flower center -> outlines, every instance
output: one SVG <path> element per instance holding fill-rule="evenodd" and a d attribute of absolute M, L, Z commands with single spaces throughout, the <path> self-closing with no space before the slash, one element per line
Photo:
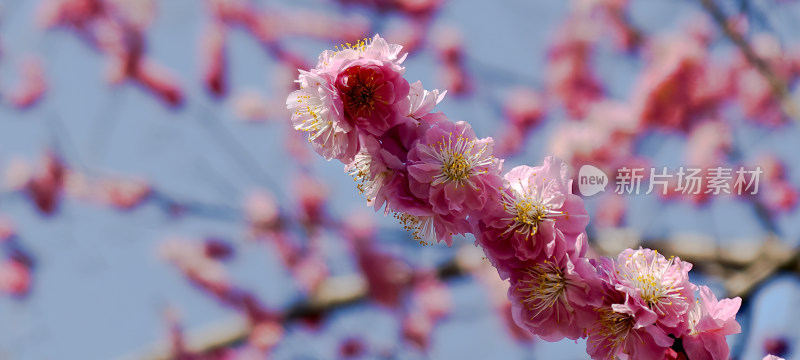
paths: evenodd
<path fill-rule="evenodd" d="M 564 212 L 552 210 L 550 205 L 545 203 L 542 198 L 542 194 L 534 185 L 534 189 L 529 189 L 523 185 L 523 192 L 512 189 L 513 196 L 503 191 L 502 197 L 503 205 L 505 212 L 511 216 L 503 219 L 512 221 L 503 233 L 506 234 L 513 231 L 524 235 L 527 237 L 535 236 L 538 231 L 540 224 L 545 221 L 555 221 L 556 217 L 567 215 Z"/>
<path fill-rule="evenodd" d="M 381 76 L 375 74 L 375 70 L 365 69 L 359 66 L 354 66 L 345 70 L 347 77 L 344 92 L 346 101 L 346 105 L 349 111 L 354 118 L 369 116 L 375 108 L 376 102 L 383 100 L 378 91 L 384 84 L 377 81 Z"/>
<path fill-rule="evenodd" d="M 536 311 L 534 317 L 539 315 L 543 311 L 548 308 L 552 308 L 555 303 L 563 297 L 566 289 L 567 281 L 563 275 L 562 269 L 555 263 L 546 259 L 545 261 L 525 270 L 526 277 L 521 282 L 519 289 L 524 298 L 523 302 L 528 305 L 530 310 Z M 568 303 L 564 302 L 568 311 L 572 310 Z M 557 322 L 560 316 L 557 312 Z"/>
<path fill-rule="evenodd" d="M 462 154 L 454 154 L 451 159 L 443 164 L 443 175 L 450 181 L 457 181 L 466 179 L 470 176 L 469 171 L 471 167 L 469 163 Z"/>
<path fill-rule="evenodd" d="M 489 154 L 488 143 L 483 143 L 477 148 L 478 143 L 460 134 L 456 135 L 451 133 L 447 136 L 442 136 L 441 140 L 435 143 L 429 145 L 430 152 L 441 164 L 441 173 L 437 174 L 433 179 L 432 185 L 437 185 L 448 182 L 454 182 L 462 187 L 465 183 L 470 185 L 474 189 L 478 189 L 469 179 L 473 176 L 488 173 L 486 166 L 490 165 L 493 160 L 493 156 Z"/>
<path fill-rule="evenodd" d="M 634 287 L 640 289 L 640 296 L 647 304 L 651 309 L 658 312 L 662 315 L 666 314 L 665 307 L 672 305 L 674 300 L 686 298 L 679 292 L 684 288 L 681 286 L 676 286 L 676 279 L 665 275 L 667 271 L 673 264 L 674 257 L 670 257 L 668 261 L 660 261 L 657 250 L 651 261 L 648 261 L 644 253 L 640 252 L 636 252 L 630 255 L 621 268 L 620 275 L 632 283 Z"/>
<path fill-rule="evenodd" d="M 599 320 L 595 324 L 591 330 L 601 337 L 593 341 L 600 342 L 608 341 L 605 347 L 611 349 L 610 354 L 616 354 L 619 346 L 624 342 L 631 332 L 635 322 L 631 315 L 613 311 L 611 308 L 605 307 L 596 310 L 601 313 Z"/>

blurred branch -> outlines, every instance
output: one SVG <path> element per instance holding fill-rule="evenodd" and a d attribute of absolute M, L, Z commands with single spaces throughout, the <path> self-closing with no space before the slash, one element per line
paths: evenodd
<path fill-rule="evenodd" d="M 307 318 L 315 318 L 321 314 L 358 303 L 368 299 L 368 286 L 365 278 L 360 273 L 330 277 L 325 280 L 310 297 L 285 310 L 281 314 L 282 321 L 286 323 Z M 189 330 L 185 335 L 186 339 L 186 349 L 194 353 L 204 354 L 242 342 L 246 340 L 251 331 L 251 325 L 243 315 L 237 315 L 210 325 Z M 465 245 L 460 250 L 455 258 L 441 265 L 436 271 L 437 277 L 444 280 L 459 277 L 470 271 L 482 256 L 482 251 L 475 247 Z M 145 350 L 117 358 L 122 360 L 133 359 L 141 359 L 164 360 L 170 359 L 172 348 L 166 343 L 159 343 L 149 347 Z"/>
<path fill-rule="evenodd" d="M 701 4 L 712 17 L 714 21 L 722 30 L 726 37 L 736 45 L 750 64 L 756 68 L 769 84 L 773 92 L 780 102 L 785 113 L 791 118 L 800 121 L 800 111 L 792 101 L 788 86 L 782 79 L 777 76 L 766 61 L 759 57 L 741 33 L 734 29 L 729 20 L 720 7 L 712 0 L 700 0 Z"/>

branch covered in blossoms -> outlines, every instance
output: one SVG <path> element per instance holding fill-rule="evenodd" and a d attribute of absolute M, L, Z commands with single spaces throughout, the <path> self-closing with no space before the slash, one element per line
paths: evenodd
<path fill-rule="evenodd" d="M 589 257 L 586 227 L 590 220 L 582 199 L 574 194 L 567 164 L 554 157 L 546 157 L 540 167 L 520 166 L 503 172 L 503 160 L 494 156 L 494 139 L 478 138 L 468 122 L 452 121 L 440 112 L 432 112 L 446 93 L 425 90 L 420 82 L 410 84 L 404 77 L 402 46 L 390 44 L 377 36 L 322 53 L 315 69 L 300 70 L 299 88 L 286 99 L 294 128 L 306 133 L 315 151 L 327 159 L 338 159 L 355 179 L 368 204 L 395 217 L 423 244 L 443 242 L 451 246 L 453 234 L 472 234 L 502 279 L 508 279 L 513 319 L 521 327 L 548 341 L 586 338 L 587 352 L 594 359 L 632 358 L 651 359 L 682 357 L 692 359 L 728 359 L 729 349 L 724 336 L 741 332 L 735 317 L 741 303 L 741 298 L 718 300 L 708 287 L 691 284 L 688 274 L 693 264 L 645 248 L 623 250 L 616 259 Z"/>

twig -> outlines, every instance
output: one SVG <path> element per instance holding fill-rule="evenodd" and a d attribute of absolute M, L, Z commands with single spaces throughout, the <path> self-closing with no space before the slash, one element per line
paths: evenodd
<path fill-rule="evenodd" d="M 713 0 L 700 0 L 700 2 L 709 13 L 728 39 L 732 41 L 740 50 L 746 58 L 749 63 L 756 68 L 769 84 L 773 92 L 778 98 L 786 115 L 795 120 L 800 121 L 800 112 L 792 101 L 787 84 L 777 76 L 766 61 L 758 56 L 742 34 L 735 30 L 728 22 L 728 18 Z"/>

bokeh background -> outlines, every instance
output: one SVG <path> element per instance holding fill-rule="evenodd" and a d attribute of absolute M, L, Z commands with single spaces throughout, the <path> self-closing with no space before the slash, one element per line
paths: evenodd
<path fill-rule="evenodd" d="M 800 106 L 794 83 L 800 72 L 800 2 L 788 0 L 290 0 L 0 0 L 0 359 L 586 359 L 584 341 L 549 343 L 530 337 L 511 322 L 505 287 L 470 238 L 458 238 L 453 246 L 417 244 L 392 217 L 368 208 L 341 164 L 323 161 L 289 125 L 284 103 L 299 69 L 314 66 L 320 51 L 378 33 L 409 50 L 406 78 L 449 92 L 438 108 L 452 119 L 470 121 L 479 136 L 494 136 L 507 167 L 538 164 L 550 153 L 578 168 L 589 163 L 611 173 L 622 167 L 762 167 L 759 192 L 755 196 L 662 194 L 616 195 L 612 189 L 585 199 L 592 219 L 588 231 L 595 254 L 612 256 L 625 247 L 648 246 L 695 263 L 691 281 L 711 286 L 718 296 L 742 296 L 742 334 L 728 337 L 734 359 L 760 359 L 766 352 L 800 360 L 799 260 Z"/>

